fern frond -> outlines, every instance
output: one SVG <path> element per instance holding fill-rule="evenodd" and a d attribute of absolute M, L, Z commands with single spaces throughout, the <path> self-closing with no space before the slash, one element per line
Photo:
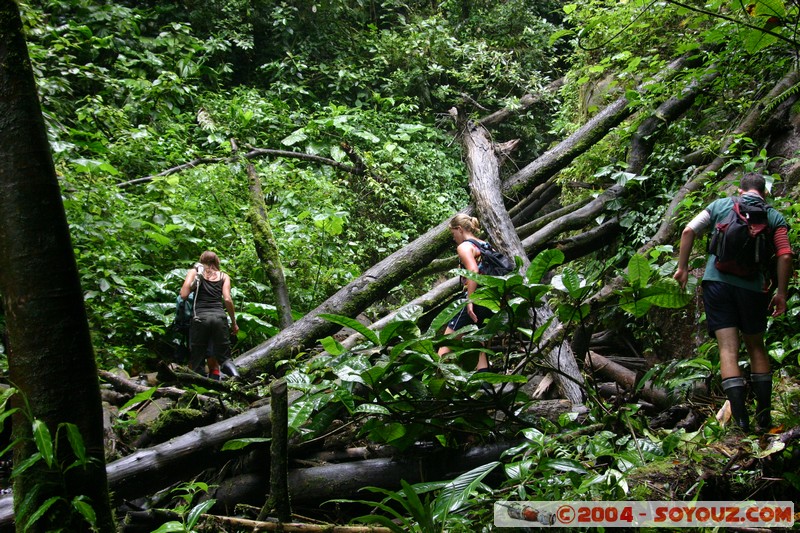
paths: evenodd
<path fill-rule="evenodd" d="M 790 98 L 796 95 L 800 92 L 800 81 L 772 99 L 771 101 L 766 104 L 764 109 L 763 114 L 768 114 L 772 112 L 776 107 Z"/>

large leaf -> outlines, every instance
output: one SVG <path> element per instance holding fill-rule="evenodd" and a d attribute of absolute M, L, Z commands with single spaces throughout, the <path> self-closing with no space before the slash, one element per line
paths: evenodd
<path fill-rule="evenodd" d="M 414 322 L 403 320 L 395 320 L 386 325 L 380 332 L 380 344 L 385 345 L 404 334 L 409 334 L 418 337 L 421 333 Z"/>
<path fill-rule="evenodd" d="M 252 444 L 261 444 L 272 441 L 270 438 L 260 437 L 253 437 L 251 438 L 247 438 L 233 439 L 225 442 L 221 449 L 223 451 L 234 451 L 242 449 Z"/>
<path fill-rule="evenodd" d="M 215 499 L 209 499 L 199 504 L 192 508 L 187 517 L 186 522 L 187 529 L 191 531 L 200 519 L 201 515 L 210 509 L 215 505 L 216 501 Z"/>
<path fill-rule="evenodd" d="M 562 264 L 565 258 L 563 252 L 557 249 L 549 249 L 540 253 L 533 259 L 526 272 L 525 277 L 528 283 L 540 283 L 543 277 L 554 267 Z"/>
<path fill-rule="evenodd" d="M 123 405 L 120 409 L 120 413 L 126 412 L 136 405 L 142 402 L 149 400 L 158 389 L 158 387 L 153 387 L 137 394 Z"/>
<path fill-rule="evenodd" d="M 356 320 L 349 317 L 334 314 L 322 313 L 319 317 L 330 322 L 337 324 L 344 327 L 348 327 L 354 330 L 363 336 L 372 343 L 377 346 L 381 345 L 380 340 L 377 334 Z"/>
<path fill-rule="evenodd" d="M 51 497 L 43 503 L 41 505 L 30 517 L 26 523 L 25 530 L 32 529 L 33 524 L 35 524 L 41 517 L 45 515 L 50 508 L 61 499 L 58 497 Z"/>
<path fill-rule="evenodd" d="M 630 259 L 627 266 L 627 280 L 629 285 L 635 289 L 639 289 L 647 285 L 653 272 L 652 267 L 644 256 L 640 254 L 634 254 Z"/>
<path fill-rule="evenodd" d="M 473 493 L 487 475 L 502 463 L 495 461 L 478 467 L 463 474 L 444 486 L 434 503 L 434 517 L 439 521 L 443 521 L 447 514 L 458 511 L 468 503 Z"/>
<path fill-rule="evenodd" d="M 657 281 L 651 286 L 646 289 L 642 294 L 643 299 L 652 304 L 659 307 L 671 309 L 676 309 L 684 307 L 693 299 L 693 294 L 683 290 L 676 281 L 670 278 L 665 278 Z"/>

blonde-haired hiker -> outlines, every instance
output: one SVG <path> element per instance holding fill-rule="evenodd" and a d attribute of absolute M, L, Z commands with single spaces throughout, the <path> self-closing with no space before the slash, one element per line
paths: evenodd
<path fill-rule="evenodd" d="M 450 221 L 449 228 L 457 247 L 457 252 L 461 266 L 466 270 L 477 273 L 481 273 L 481 249 L 473 241 L 480 243 L 484 242 L 475 235 L 480 232 L 480 224 L 476 218 L 463 214 L 458 214 Z M 463 298 L 467 300 L 466 304 L 448 324 L 445 331 L 446 335 L 452 334 L 467 325 L 474 324 L 481 326 L 486 319 L 491 317 L 493 312 L 489 309 L 469 301 L 469 296 L 477 289 L 477 282 L 462 276 L 463 290 Z M 490 367 L 485 353 L 480 353 L 476 369 L 478 371 L 486 371 Z M 438 354 L 443 355 L 451 351 L 451 347 L 443 346 L 439 348 Z"/>

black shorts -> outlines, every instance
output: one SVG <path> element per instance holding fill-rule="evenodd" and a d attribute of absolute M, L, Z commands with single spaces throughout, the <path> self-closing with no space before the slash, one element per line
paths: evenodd
<path fill-rule="evenodd" d="M 473 310 L 478 318 L 478 323 L 473 322 L 467 310 L 466 305 L 448 322 L 448 326 L 451 330 L 456 331 L 468 325 L 477 324 L 475 325 L 482 326 L 485 320 L 491 317 L 493 313 L 489 308 L 475 304 L 473 304 Z"/>
<path fill-rule="evenodd" d="M 769 297 L 767 293 L 744 289 L 727 283 L 716 281 L 704 281 L 702 285 L 704 306 L 709 334 L 713 336 L 716 330 L 735 326 L 741 333 L 748 335 L 762 333 L 766 331 Z"/>

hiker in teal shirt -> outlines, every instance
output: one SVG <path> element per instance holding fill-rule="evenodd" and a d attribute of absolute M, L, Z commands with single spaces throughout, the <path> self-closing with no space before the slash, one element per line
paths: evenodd
<path fill-rule="evenodd" d="M 742 430 L 749 431 L 749 420 L 746 405 L 746 383 L 738 364 L 740 334 L 749 356 L 751 385 L 756 401 L 756 423 L 759 431 L 768 431 L 771 426 L 771 402 L 772 380 L 769 357 L 764 342 L 768 314 L 779 316 L 785 312 L 788 283 L 791 274 L 792 252 L 788 238 L 788 226 L 783 216 L 771 206 L 767 210 L 768 232 L 777 261 L 775 287 L 770 277 L 759 271 L 748 277 L 722 272 L 717 265 L 717 257 L 710 252 L 701 284 L 709 334 L 714 335 L 719 345 L 722 386 L 730 403 L 732 420 Z M 678 267 L 674 277 L 684 288 L 688 279 L 688 262 L 695 238 L 709 231 L 726 218 L 734 207 L 734 198 L 722 198 L 714 201 L 686 225 L 681 236 Z M 752 205 L 763 203 L 766 195 L 766 181 L 761 174 L 747 173 L 741 179 L 739 191 L 741 204 Z"/>

